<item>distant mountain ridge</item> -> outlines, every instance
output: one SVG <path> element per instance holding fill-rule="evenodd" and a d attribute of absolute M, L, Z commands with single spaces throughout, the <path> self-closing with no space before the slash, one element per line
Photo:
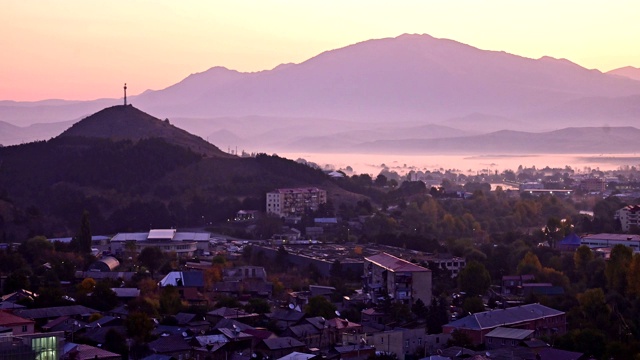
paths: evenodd
<path fill-rule="evenodd" d="M 336 148 L 346 149 L 365 143 L 374 144 L 411 138 L 433 139 L 506 130 L 537 132 L 570 127 L 634 126 L 640 119 L 640 82 L 614 72 L 606 73 L 587 69 L 565 59 L 556 59 L 548 56 L 532 59 L 503 52 L 482 50 L 453 40 L 435 38 L 429 35 L 405 34 L 394 38 L 375 39 L 324 52 L 299 64 L 284 64 L 265 71 L 245 73 L 218 67 L 190 75 L 178 83 L 161 90 L 150 90 L 129 99 L 138 107 L 180 123 L 181 127 L 224 148 L 240 146 L 250 151 L 270 152 L 296 148 L 300 151 L 325 148 L 333 143 Z M 66 121 L 84 116 L 104 100 L 86 103 L 53 101 L 24 104 L 0 101 L 0 121 L 22 126 L 35 122 Z M 447 127 L 431 133 L 423 128 Z"/>
<path fill-rule="evenodd" d="M 640 68 L 635 67 L 631 66 L 627 66 L 619 68 L 607 72 L 607 74 L 610 74 L 624 77 L 640 81 Z"/>

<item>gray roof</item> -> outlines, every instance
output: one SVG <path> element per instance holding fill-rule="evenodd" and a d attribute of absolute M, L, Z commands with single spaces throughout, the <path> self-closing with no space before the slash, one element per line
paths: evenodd
<path fill-rule="evenodd" d="M 309 324 L 305 324 L 293 326 L 289 327 L 290 331 L 298 338 L 314 334 L 319 334 L 319 330 L 314 326 L 313 325 L 308 323 Z"/>
<path fill-rule="evenodd" d="M 160 287 L 169 286 L 192 287 L 204 287 L 204 273 L 201 271 L 172 271 L 163 278 L 160 282 Z M 178 278 L 182 284 L 179 285 Z"/>
<path fill-rule="evenodd" d="M 111 290 L 115 292 L 117 297 L 121 297 L 130 298 L 128 297 L 134 298 L 139 296 L 141 291 L 137 288 L 111 288 Z"/>
<path fill-rule="evenodd" d="M 486 337 L 490 337 L 508 339 L 519 340 L 523 340 L 530 336 L 534 333 L 534 330 L 521 329 L 515 328 L 498 327 L 485 335 Z"/>
<path fill-rule="evenodd" d="M 80 305 L 70 305 L 72 306 L 51 307 L 47 308 L 29 309 L 23 309 L 15 310 L 14 313 L 19 316 L 24 318 L 33 319 L 40 319 L 53 318 L 63 316 L 73 316 L 75 315 L 88 316 L 95 313 L 98 313 L 99 311 Z"/>
<path fill-rule="evenodd" d="M 186 351 L 191 350 L 191 346 L 187 343 L 181 335 L 171 335 L 167 336 L 160 336 L 157 340 L 153 341 L 148 344 L 149 349 L 155 353 L 168 353 L 180 351 Z"/>
<path fill-rule="evenodd" d="M 553 316 L 561 315 L 565 313 L 539 304 L 529 304 L 510 308 L 487 311 L 474 314 L 452 322 L 444 326 L 456 328 L 463 328 L 480 330 L 481 329 L 487 329 L 519 323 L 543 318 Z"/>
<path fill-rule="evenodd" d="M 186 324 L 192 321 L 196 318 L 197 314 L 187 313 L 183 312 L 179 313 L 174 316 L 177 322 L 181 325 Z"/>
<path fill-rule="evenodd" d="M 293 352 L 289 354 L 282 357 L 276 360 L 308 360 L 313 358 L 317 356 L 318 355 L 304 353 L 298 352 Z"/>
<path fill-rule="evenodd" d="M 270 350 L 274 350 L 285 349 L 296 347 L 302 347 L 305 345 L 296 339 L 291 337 L 281 337 L 277 338 L 266 339 L 262 341 Z"/>

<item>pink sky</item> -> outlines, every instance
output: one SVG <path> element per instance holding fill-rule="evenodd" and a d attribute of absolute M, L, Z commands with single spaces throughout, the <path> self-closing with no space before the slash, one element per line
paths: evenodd
<path fill-rule="evenodd" d="M 588 68 L 595 68 L 605 71 L 628 65 L 640 67 L 640 28 L 637 24 L 640 3 L 632 1 L 594 1 L 555 1 L 517 2 L 508 0 L 470 1 L 404 1 L 399 4 L 383 1 L 325 1 L 318 3 L 299 1 L 188 1 L 150 0 L 101 2 L 72 0 L 48 1 L 22 0 L 4 0 L 0 12 L 0 100 L 30 101 L 54 98 L 76 100 L 121 97 L 123 83 L 127 81 L 130 95 L 149 89 L 162 89 L 175 83 L 192 73 L 203 71 L 214 66 L 223 66 L 241 71 L 256 71 L 273 68 L 281 63 L 301 62 L 321 52 L 373 38 L 394 37 L 404 33 L 427 33 L 436 37 L 452 39 L 484 49 L 505 51 L 515 54 L 535 58 L 545 55 L 568 59 Z"/>

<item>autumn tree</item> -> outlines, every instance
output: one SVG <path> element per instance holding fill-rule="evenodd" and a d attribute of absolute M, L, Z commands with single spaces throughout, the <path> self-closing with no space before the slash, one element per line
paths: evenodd
<path fill-rule="evenodd" d="M 519 263 L 517 269 L 517 273 L 520 275 L 527 274 L 531 274 L 535 275 L 539 274 L 542 269 L 542 266 L 537 256 L 533 252 L 529 251 L 525 255 L 523 259 Z"/>
<path fill-rule="evenodd" d="M 608 289 L 616 291 L 621 295 L 625 295 L 627 284 L 627 275 L 632 258 L 633 253 L 630 247 L 620 244 L 613 246 L 611 251 L 610 258 L 606 265 L 605 274 L 606 276 Z"/>
<path fill-rule="evenodd" d="M 320 316 L 329 319 L 336 317 L 335 312 L 338 309 L 331 302 L 324 297 L 320 295 L 310 298 L 308 303 L 305 307 L 304 310 L 307 315 L 311 317 L 315 317 Z"/>

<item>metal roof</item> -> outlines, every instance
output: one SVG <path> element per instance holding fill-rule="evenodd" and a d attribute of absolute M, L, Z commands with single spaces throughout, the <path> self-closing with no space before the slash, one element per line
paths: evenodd
<path fill-rule="evenodd" d="M 387 253 L 382 253 L 378 254 L 367 257 L 364 259 L 386 269 L 395 272 L 430 272 L 431 270 L 417 265 L 405 260 L 396 257 Z"/>
<path fill-rule="evenodd" d="M 491 337 L 509 339 L 519 340 L 523 340 L 530 336 L 534 333 L 534 330 L 521 329 L 515 328 L 498 327 L 484 335 L 487 337 Z"/>
<path fill-rule="evenodd" d="M 147 239 L 173 239 L 176 233 L 176 229 L 153 229 L 149 231 Z"/>
<path fill-rule="evenodd" d="M 477 330 L 495 328 L 495 327 L 521 323 L 527 321 L 535 320 L 547 317 L 561 315 L 565 313 L 539 304 L 528 304 L 515 307 L 482 312 L 477 313 L 452 322 L 444 326 L 456 328 L 476 329 Z"/>

